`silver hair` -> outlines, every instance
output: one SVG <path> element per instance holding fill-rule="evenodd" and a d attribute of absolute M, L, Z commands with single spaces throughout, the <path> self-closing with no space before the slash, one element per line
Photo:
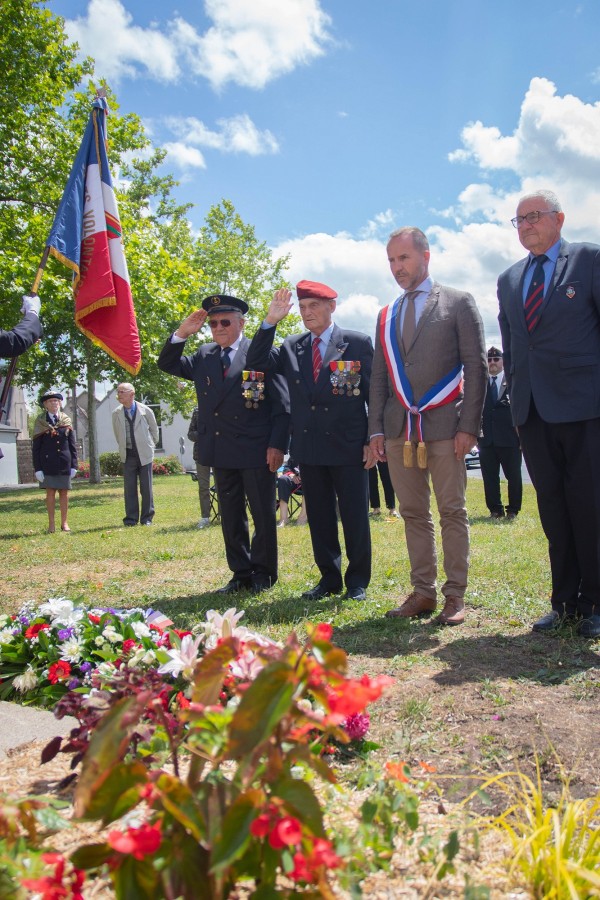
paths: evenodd
<path fill-rule="evenodd" d="M 427 237 L 419 228 L 412 226 L 405 226 L 392 232 L 389 237 L 387 247 L 394 238 L 399 237 L 411 236 L 413 241 L 414 247 L 421 252 L 429 251 L 429 243 Z"/>
<path fill-rule="evenodd" d="M 540 198 L 545 201 L 550 211 L 558 212 L 562 212 L 562 206 L 556 194 L 549 190 L 541 189 L 529 193 L 523 196 L 519 200 L 519 205 L 523 202 L 528 200 Z"/>

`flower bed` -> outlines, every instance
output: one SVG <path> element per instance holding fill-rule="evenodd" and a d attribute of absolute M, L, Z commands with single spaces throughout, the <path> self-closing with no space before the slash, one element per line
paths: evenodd
<path fill-rule="evenodd" d="M 348 678 L 346 654 L 331 643 L 331 625 L 310 626 L 304 644 L 292 633 L 282 646 L 239 625 L 242 612 L 210 613 L 194 633 L 177 631 L 162 613 L 151 610 L 87 609 L 62 597 L 4 619 L 0 633 L 0 674 L 5 697 L 55 706 L 57 716 L 72 715 L 79 721 L 67 739 L 56 738 L 43 750 L 43 763 L 65 752 L 82 771 L 67 778 L 64 785 L 77 777 L 74 815 L 111 827 L 101 842 L 79 846 L 68 860 L 52 854 L 39 836 L 28 804 L 13 806 L 11 815 L 27 830 L 31 846 L 26 854 L 13 852 L 14 826 L 4 840 L 12 862 L 6 868 L 15 883 L 38 891 L 45 882 L 66 891 L 55 896 L 78 897 L 85 877 L 110 877 L 117 898 L 130 896 L 134 884 L 136 900 L 179 897 L 196 899 L 198 883 L 205 885 L 203 897 L 225 900 L 235 885 L 245 883 L 256 897 L 295 896 L 333 897 L 331 879 L 346 868 L 357 851 L 325 831 L 321 802 L 312 784 L 316 776 L 335 784 L 336 778 L 330 763 L 333 750 L 364 739 L 368 725 L 367 705 L 378 698 L 391 678 Z M 404 786 L 405 773 L 388 773 L 377 787 L 379 798 L 365 805 L 365 822 L 389 808 L 413 827 L 416 799 Z M 385 865 L 391 854 L 389 821 L 384 822 L 386 852 L 377 846 L 377 866 Z"/>

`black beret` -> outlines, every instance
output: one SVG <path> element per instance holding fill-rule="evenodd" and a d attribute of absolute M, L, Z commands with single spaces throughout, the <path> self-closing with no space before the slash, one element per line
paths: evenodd
<path fill-rule="evenodd" d="M 492 346 L 487 350 L 487 355 L 488 359 L 491 357 L 498 357 L 503 358 L 503 351 L 493 346 Z"/>
<path fill-rule="evenodd" d="M 201 304 L 203 309 L 210 313 L 230 312 L 234 311 L 246 314 L 249 308 L 247 303 L 243 300 L 232 296 L 220 294 L 214 294 L 205 298 Z"/>

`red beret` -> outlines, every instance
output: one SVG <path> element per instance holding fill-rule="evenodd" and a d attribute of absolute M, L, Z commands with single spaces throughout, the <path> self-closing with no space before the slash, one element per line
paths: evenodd
<path fill-rule="evenodd" d="M 323 283 L 305 280 L 301 280 L 296 286 L 297 295 L 299 300 L 309 298 L 332 300 L 338 297 L 338 293 Z"/>

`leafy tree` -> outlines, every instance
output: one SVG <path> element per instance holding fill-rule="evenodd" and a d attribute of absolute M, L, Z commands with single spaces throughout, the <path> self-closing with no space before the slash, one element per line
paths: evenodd
<path fill-rule="evenodd" d="M 166 153 L 152 148 L 137 115 L 119 115 L 116 99 L 107 89 L 109 155 L 118 202 L 142 351 L 143 366 L 135 381 L 137 397 L 165 401 L 173 411 L 191 411 L 194 390 L 159 371 L 154 362 L 165 339 L 205 294 L 212 292 L 234 293 L 251 301 L 248 333 L 258 326 L 274 289 L 283 286 L 287 259 L 274 260 L 267 245 L 258 241 L 253 227 L 244 223 L 229 200 L 211 209 L 199 237 L 195 239 L 187 216 L 189 206 L 177 204 L 171 195 L 175 180 L 158 172 Z M 67 42 L 63 20 L 45 9 L 45 0 L 4 0 L 0 6 L 0 64 L 6 75 L 0 100 L 0 296 L 7 299 L 5 325 L 17 321 L 21 293 L 30 287 L 89 115 L 94 86 L 77 91 L 80 81 L 93 73 L 93 61 L 76 64 L 76 47 Z M 99 479 L 99 465 L 94 446 L 95 382 L 126 380 L 126 373 L 107 355 L 92 344 L 75 326 L 70 270 L 50 258 L 40 288 L 45 335 L 41 342 L 19 360 L 18 380 L 44 389 L 53 386 L 87 387 L 89 403 L 91 481 Z"/>

